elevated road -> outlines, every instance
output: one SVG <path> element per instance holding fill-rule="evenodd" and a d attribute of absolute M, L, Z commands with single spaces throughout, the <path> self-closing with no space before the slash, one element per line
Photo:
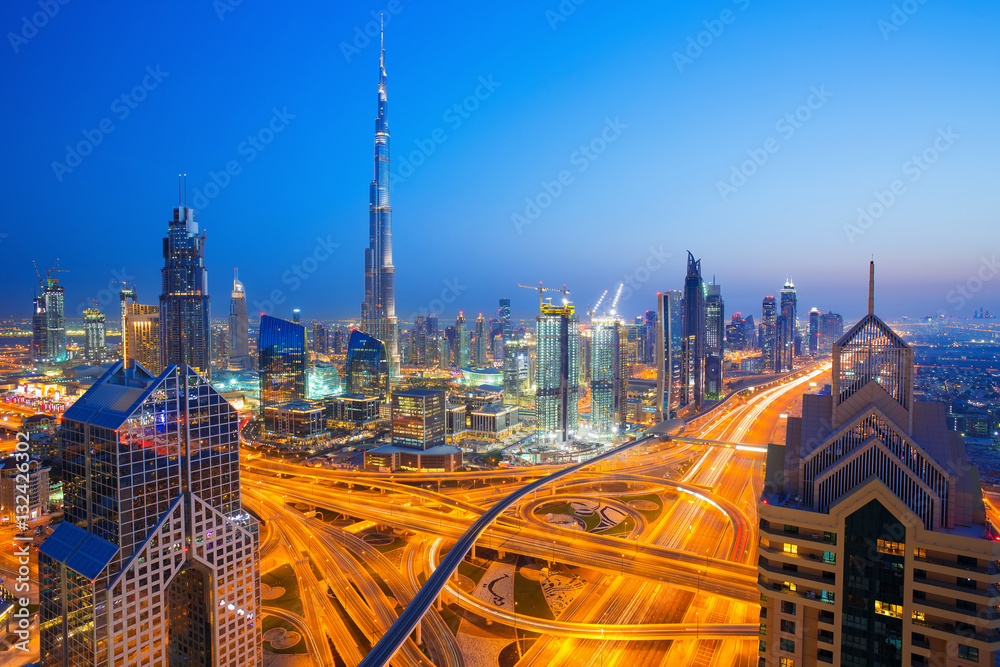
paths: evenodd
<path fill-rule="evenodd" d="M 506 510 L 527 495 L 552 483 L 562 477 L 572 474 L 598 462 L 612 458 L 646 442 L 660 439 L 659 435 L 651 435 L 623 445 L 596 456 L 587 461 L 566 467 L 540 479 L 534 481 L 508 495 L 483 513 L 460 538 L 404 611 L 360 663 L 359 667 L 382 667 L 388 663 L 414 630 L 424 615 L 441 593 L 450 579 L 482 533 Z"/>

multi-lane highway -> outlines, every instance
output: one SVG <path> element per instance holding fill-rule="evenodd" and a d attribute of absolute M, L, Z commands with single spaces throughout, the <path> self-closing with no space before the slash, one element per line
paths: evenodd
<path fill-rule="evenodd" d="M 422 665 L 464 665 L 460 644 L 437 606 L 420 602 L 444 599 L 498 627 L 513 626 L 539 637 L 516 648 L 522 664 L 661 665 L 665 664 L 748 665 L 755 662 L 759 596 L 756 590 L 756 500 L 760 492 L 764 455 L 761 447 L 737 447 L 782 441 L 784 418 L 804 393 L 824 384 L 829 363 L 765 388 L 739 394 L 676 440 L 650 440 L 602 461 L 544 480 L 565 467 L 543 466 L 476 472 L 394 475 L 312 468 L 247 456 L 243 472 L 244 502 L 268 520 L 263 546 L 273 554 L 284 552 L 298 578 L 304 613 L 294 624 L 311 628 L 307 641 L 315 664 L 333 664 L 332 645 L 346 664 L 389 664 Z M 519 554 L 586 573 L 585 586 L 556 619 L 526 616 L 482 601 L 454 582 L 450 574 L 473 544 L 494 555 Z M 576 503 L 596 499 L 629 518 L 629 529 L 619 535 L 585 532 L 547 522 L 543 508 L 554 503 Z M 406 536 L 401 558 L 389 559 L 352 531 L 309 517 L 294 506 L 326 508 Z M 658 515 L 647 516 L 620 500 L 636 492 L 659 496 L 663 505 Z M 408 609 L 415 610 L 384 651 L 370 651 Z M 425 577 L 441 586 L 419 588 Z"/>

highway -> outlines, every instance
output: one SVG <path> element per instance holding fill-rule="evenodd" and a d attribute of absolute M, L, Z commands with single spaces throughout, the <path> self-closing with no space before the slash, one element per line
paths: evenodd
<path fill-rule="evenodd" d="M 658 437 L 632 443 L 572 468 L 556 465 L 444 474 L 384 474 L 310 467 L 251 456 L 244 456 L 244 499 L 269 521 L 261 535 L 263 551 L 289 554 L 300 582 L 306 623 L 316 632 L 315 645 L 328 636 L 348 665 L 464 665 L 457 639 L 433 604 L 443 595 L 463 609 L 491 622 L 541 634 L 520 657 L 523 665 L 578 664 L 583 654 L 591 664 L 648 665 L 678 664 L 755 665 L 759 594 L 756 590 L 756 505 L 763 467 L 763 444 L 783 440 L 783 418 L 813 384 L 822 386 L 829 362 L 771 387 L 743 392 L 681 434 L 662 443 Z M 565 564 L 590 573 L 582 591 L 556 620 L 531 617 L 487 605 L 453 583 L 454 571 L 476 543 L 491 552 L 523 554 L 544 562 Z M 544 521 L 545 504 L 577 501 L 597 498 L 632 519 L 627 534 L 615 537 L 554 526 Z M 397 566 L 351 531 L 318 521 L 292 507 L 300 503 L 310 508 L 321 507 L 409 534 Z M 639 493 L 655 493 L 664 500 L 661 514 L 652 520 L 618 500 Z M 332 654 L 309 643 L 315 664 L 331 664 Z M 331 605 L 328 596 L 307 592 L 328 586 L 343 606 L 340 612 Z M 436 553 L 451 547 L 439 564 Z"/>

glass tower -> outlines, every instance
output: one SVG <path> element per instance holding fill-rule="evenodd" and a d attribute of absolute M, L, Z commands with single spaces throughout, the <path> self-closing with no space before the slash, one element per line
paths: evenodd
<path fill-rule="evenodd" d="M 579 427 L 578 404 L 579 393 L 580 341 L 578 321 L 572 305 L 555 306 L 550 303 L 542 303 L 536 321 L 536 406 L 537 422 L 536 429 L 539 440 L 550 438 L 560 442 L 572 439 Z"/>
<path fill-rule="evenodd" d="M 388 396 L 389 384 L 389 361 L 385 343 L 368 334 L 356 330 L 351 333 L 349 341 L 345 369 L 347 393 L 359 394 L 384 400 Z"/>
<path fill-rule="evenodd" d="M 249 349 L 249 328 L 247 306 L 244 285 L 238 278 L 238 272 L 234 270 L 233 288 L 231 295 L 229 322 L 228 350 L 229 354 L 229 367 L 234 370 L 249 370 L 252 365 Z"/>
<path fill-rule="evenodd" d="M 395 375 L 399 370 L 399 329 L 395 311 L 394 282 L 394 268 L 392 258 L 392 214 L 390 200 L 390 135 L 387 114 L 387 80 L 385 68 L 385 52 L 383 40 L 380 57 L 378 95 L 378 111 L 375 126 L 374 177 L 370 185 L 370 205 L 369 246 L 365 251 L 365 297 L 361 310 L 361 327 L 363 331 L 386 343 L 390 361 L 390 374 Z"/>
<path fill-rule="evenodd" d="M 705 382 L 705 395 L 710 400 L 720 400 L 724 392 L 723 386 L 724 382 L 723 367 L 725 340 L 725 311 L 724 302 L 721 295 L 721 286 L 717 284 L 709 284 L 705 305 L 706 337 Z"/>
<path fill-rule="evenodd" d="M 305 399 L 307 394 L 307 350 L 306 329 L 303 325 L 263 314 L 260 322 L 258 344 L 258 361 L 260 388 L 260 402 L 262 408 L 295 400 Z"/>
<path fill-rule="evenodd" d="M 34 304 L 32 321 L 33 331 L 32 344 L 34 361 L 57 363 L 66 360 L 66 330 L 64 306 L 65 288 L 60 285 L 58 279 L 48 277 L 40 281 L 40 295 L 34 299 Z"/>
<path fill-rule="evenodd" d="M 780 355 L 777 349 L 777 308 L 774 296 L 768 296 L 763 299 L 762 310 L 762 333 L 761 343 L 763 372 L 768 373 L 775 373 L 780 371 Z"/>
<path fill-rule="evenodd" d="M 684 290 L 683 319 L 681 395 L 680 399 L 681 405 L 693 404 L 699 408 L 703 402 L 705 390 L 705 294 L 700 260 L 695 260 L 692 253 L 688 252 L 687 271 Z"/>
<path fill-rule="evenodd" d="M 598 435 L 607 438 L 614 438 L 624 431 L 627 419 L 628 341 L 622 321 L 612 317 L 594 317 L 591 340 L 591 377 L 590 381 L 591 395 L 591 428 Z"/>
<path fill-rule="evenodd" d="M 797 327 L 797 296 L 794 284 L 789 277 L 780 292 L 780 311 L 784 318 L 784 325 L 780 334 L 783 344 L 779 351 L 781 356 L 781 368 L 789 370 L 793 370 L 795 343 L 798 334 Z"/>
<path fill-rule="evenodd" d="M 193 209 L 179 205 L 174 210 L 163 245 L 164 267 L 161 274 L 160 319 L 160 351 L 162 368 L 177 363 L 187 363 L 206 377 L 211 377 L 211 343 L 209 301 L 205 255 L 205 237 L 194 218 Z"/>
<path fill-rule="evenodd" d="M 657 407 L 659 418 L 664 420 L 672 417 L 679 406 L 682 357 L 681 351 L 683 338 L 682 329 L 682 292 L 675 290 L 657 294 L 658 304 L 657 329 L 655 338 L 656 352 L 655 360 L 657 371 Z"/>
<path fill-rule="evenodd" d="M 41 664 L 80 667 L 99 665 L 133 666 L 214 665 L 237 667 L 261 664 L 260 596 L 257 521 L 241 508 L 238 414 L 210 383 L 187 365 L 172 365 L 157 378 L 138 366 L 127 369 L 119 361 L 64 414 L 61 430 L 65 517 L 39 549 Z"/>
<path fill-rule="evenodd" d="M 85 340 L 84 349 L 84 357 L 89 360 L 103 360 L 106 354 L 106 319 L 104 313 L 97 309 L 92 308 L 83 310 Z"/>

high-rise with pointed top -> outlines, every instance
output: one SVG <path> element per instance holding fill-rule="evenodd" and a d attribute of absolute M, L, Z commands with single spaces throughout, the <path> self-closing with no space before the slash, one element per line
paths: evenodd
<path fill-rule="evenodd" d="M 395 313 L 394 280 L 394 269 L 392 261 L 392 227 L 390 197 L 390 139 L 387 115 L 387 80 L 385 68 L 384 36 L 381 46 L 378 93 L 378 112 L 375 128 L 374 161 L 374 178 L 370 185 L 370 245 L 365 251 L 365 297 L 361 311 L 361 330 L 386 343 L 389 358 L 391 375 L 395 375 L 399 366 L 398 323 Z"/>
<path fill-rule="evenodd" d="M 186 207 L 186 194 L 183 201 L 179 201 L 168 227 L 168 234 L 163 240 L 164 267 L 162 271 L 159 317 L 160 335 L 160 367 L 165 368 L 171 364 L 187 363 L 207 379 L 211 377 L 210 331 L 209 322 L 210 317 L 207 272 L 205 265 L 205 233 L 200 231 L 192 209 Z"/>

